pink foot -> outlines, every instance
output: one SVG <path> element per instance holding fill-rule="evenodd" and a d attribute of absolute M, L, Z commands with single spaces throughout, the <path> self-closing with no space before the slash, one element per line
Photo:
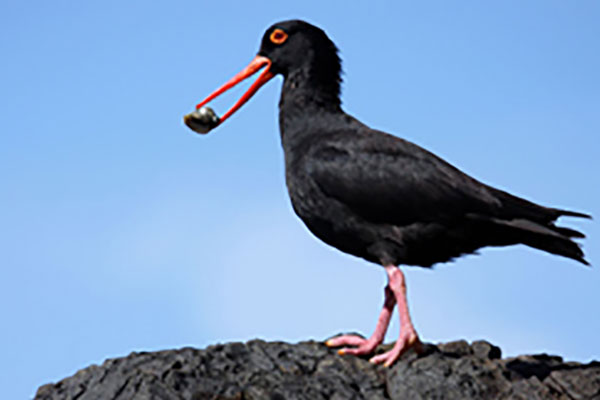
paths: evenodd
<path fill-rule="evenodd" d="M 325 343 L 329 347 L 354 346 L 356 347 L 349 348 L 345 347 L 337 351 L 341 355 L 347 354 L 354 355 L 363 355 L 372 353 L 381 342 L 372 337 L 368 339 L 363 338 L 357 335 L 343 335 L 338 337 L 330 339 Z"/>
<path fill-rule="evenodd" d="M 337 354 L 363 355 L 372 353 L 379 344 L 383 342 L 392 313 L 397 301 L 389 285 L 387 285 L 384 292 L 385 296 L 384 305 L 378 319 L 377 325 L 373 334 L 368 340 L 357 335 L 344 335 L 328 340 L 325 344 L 330 347 L 351 346 L 356 346 L 352 348 L 345 347 L 339 350 Z"/>
<path fill-rule="evenodd" d="M 394 345 L 392 349 L 387 352 L 372 357 L 369 362 L 376 364 L 382 364 L 386 367 L 388 367 L 395 363 L 399 357 L 411 348 L 414 347 L 418 354 L 422 349 L 422 345 L 415 331 L 411 331 L 402 333 Z"/>

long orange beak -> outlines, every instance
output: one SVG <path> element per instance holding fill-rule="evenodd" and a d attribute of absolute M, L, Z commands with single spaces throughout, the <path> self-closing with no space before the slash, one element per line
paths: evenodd
<path fill-rule="evenodd" d="M 262 86 L 275 76 L 270 70 L 271 64 L 271 60 L 263 56 L 257 55 L 250 63 L 250 64 L 227 82 L 207 97 L 196 106 L 197 110 L 209 102 L 223 93 L 254 74 L 264 67 L 266 67 L 260 74 L 256 81 L 251 86 L 242 96 L 219 120 L 218 124 L 212 127 L 214 128 L 222 123 L 248 101 L 258 90 Z"/>

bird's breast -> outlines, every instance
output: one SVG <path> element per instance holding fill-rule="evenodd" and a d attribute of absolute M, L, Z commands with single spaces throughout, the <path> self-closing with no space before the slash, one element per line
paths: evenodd
<path fill-rule="evenodd" d="M 379 262 L 378 258 L 372 255 L 368 250 L 371 245 L 377 241 L 377 235 L 380 228 L 364 220 L 345 205 L 337 200 L 328 196 L 311 178 L 304 168 L 292 165 L 286 165 L 286 182 L 293 209 L 309 230 L 318 238 L 324 242 L 346 253 L 361 257 L 373 262 Z"/>

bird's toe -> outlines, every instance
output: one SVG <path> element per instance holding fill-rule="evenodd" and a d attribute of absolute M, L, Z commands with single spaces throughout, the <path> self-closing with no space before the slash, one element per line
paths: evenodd
<path fill-rule="evenodd" d="M 368 340 L 358 335 L 340 335 L 342 336 L 335 337 L 328 340 L 324 343 L 329 347 L 353 346 L 360 346 Z"/>
<path fill-rule="evenodd" d="M 422 344 L 414 331 L 401 335 L 390 351 L 374 356 L 368 361 L 375 364 L 382 364 L 386 367 L 388 367 L 395 363 L 402 354 L 412 348 L 419 354 L 422 350 Z"/>

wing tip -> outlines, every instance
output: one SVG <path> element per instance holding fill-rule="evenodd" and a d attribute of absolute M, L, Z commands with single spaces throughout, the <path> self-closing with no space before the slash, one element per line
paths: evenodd
<path fill-rule="evenodd" d="M 593 219 L 592 215 L 584 213 L 567 210 L 557 209 L 556 211 L 557 211 L 559 216 L 564 216 L 582 218 L 588 219 L 592 220 Z"/>

